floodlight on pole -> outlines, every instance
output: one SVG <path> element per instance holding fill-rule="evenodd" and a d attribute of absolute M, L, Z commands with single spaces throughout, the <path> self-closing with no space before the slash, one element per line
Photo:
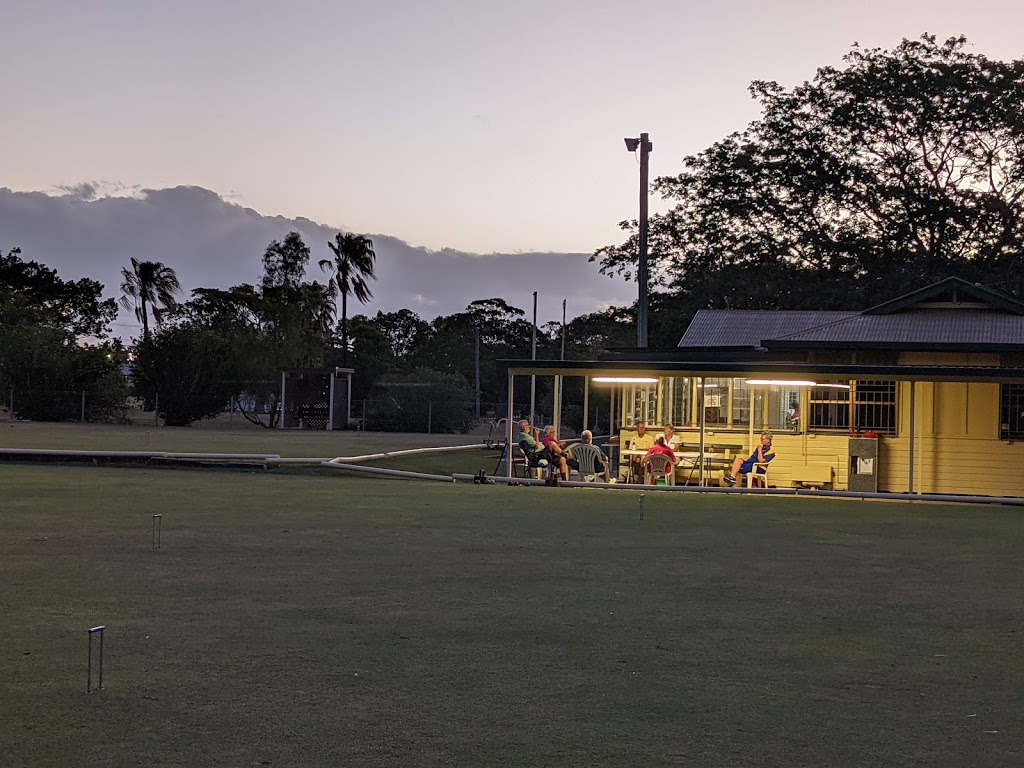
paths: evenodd
<path fill-rule="evenodd" d="M 639 243 L 638 275 L 637 348 L 646 348 L 648 343 L 648 303 L 649 277 L 647 248 L 648 244 L 648 196 L 649 154 L 654 149 L 647 133 L 641 133 L 639 138 L 624 138 L 628 151 L 635 153 L 639 148 L 640 154 Z"/>

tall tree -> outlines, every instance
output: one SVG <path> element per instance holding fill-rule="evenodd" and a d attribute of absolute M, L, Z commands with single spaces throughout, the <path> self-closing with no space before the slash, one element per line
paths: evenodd
<path fill-rule="evenodd" d="M 334 255 L 334 260 L 322 260 L 318 263 L 322 269 L 334 272 L 334 281 L 342 301 L 341 330 L 342 365 L 347 368 L 348 339 L 347 310 L 348 296 L 353 296 L 361 303 L 366 304 L 372 296 L 366 280 L 375 279 L 375 252 L 370 238 L 352 233 L 338 233 L 334 241 L 327 244 Z"/>
<path fill-rule="evenodd" d="M 1024 244 L 1024 61 L 999 62 L 970 51 L 963 36 L 940 42 L 927 34 L 918 40 L 905 40 L 893 50 L 852 48 L 842 68 L 822 67 L 811 81 L 788 90 L 773 82 L 753 82 L 750 91 L 761 104 L 762 118 L 684 162 L 682 174 L 658 179 L 654 188 L 675 207 L 651 219 L 650 250 L 656 278 L 686 299 L 690 312 L 702 306 L 742 308 L 858 308 L 906 291 L 908 285 L 954 274 L 1021 294 L 1024 282 L 1019 266 Z M 596 251 L 603 272 L 631 276 L 635 272 L 636 234 L 627 243 Z M 625 230 L 635 232 L 635 222 L 622 222 Z"/>
<path fill-rule="evenodd" d="M 163 313 L 173 309 L 176 305 L 175 294 L 180 293 L 181 288 L 174 270 L 160 262 L 140 261 L 133 257 L 131 261 L 131 269 L 122 268 L 123 281 L 121 286 L 122 296 L 120 302 L 125 309 L 134 310 L 136 318 L 143 324 L 143 341 L 149 339 L 149 316 L 151 311 L 157 326 L 161 323 Z"/>

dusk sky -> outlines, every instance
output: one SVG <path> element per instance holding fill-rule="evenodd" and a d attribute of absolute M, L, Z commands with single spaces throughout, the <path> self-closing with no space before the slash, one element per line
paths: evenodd
<path fill-rule="evenodd" d="M 652 176 L 675 173 L 685 155 L 695 153 L 757 116 L 746 87 L 754 79 L 774 79 L 788 86 L 812 77 L 817 66 L 839 63 L 852 43 L 892 48 L 904 37 L 967 35 L 978 52 L 999 59 L 1021 58 L 1024 4 L 1016 0 L 924 0 L 671 2 L 428 0 L 417 2 L 211 0 L 72 2 L 0 0 L 5 35 L 0 80 L 4 118 L 0 123 L 0 187 L 60 195 L 60 187 L 100 181 L 109 190 L 197 186 L 268 216 L 305 217 L 331 227 L 392 236 L 413 246 L 480 253 L 528 251 L 586 253 L 621 239 L 615 223 L 636 214 L 638 167 L 621 140 L 648 130 L 654 143 Z M 13 245 L 11 232 L 0 232 L 0 246 Z"/>

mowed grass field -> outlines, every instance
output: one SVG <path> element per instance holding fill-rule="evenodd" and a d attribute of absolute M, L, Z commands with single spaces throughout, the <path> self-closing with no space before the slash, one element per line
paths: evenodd
<path fill-rule="evenodd" d="M 460 485 L 315 474 L 0 464 L 0 766 L 97 766 L 642 765 L 740 766 L 1021 765 L 1024 746 L 1024 659 L 1021 612 L 1024 589 L 1024 527 L 1018 509 L 798 499 L 648 494 L 642 521 L 636 492 Z M 107 625 L 105 690 L 86 696 L 86 627 Z M 163 514 L 163 549 L 151 549 L 152 514 Z"/>

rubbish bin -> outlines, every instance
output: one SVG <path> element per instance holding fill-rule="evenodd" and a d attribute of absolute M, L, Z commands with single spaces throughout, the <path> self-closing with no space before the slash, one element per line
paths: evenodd
<path fill-rule="evenodd" d="M 878 492 L 878 438 L 870 438 L 856 437 L 849 439 L 849 467 L 848 490 L 858 492 Z"/>

